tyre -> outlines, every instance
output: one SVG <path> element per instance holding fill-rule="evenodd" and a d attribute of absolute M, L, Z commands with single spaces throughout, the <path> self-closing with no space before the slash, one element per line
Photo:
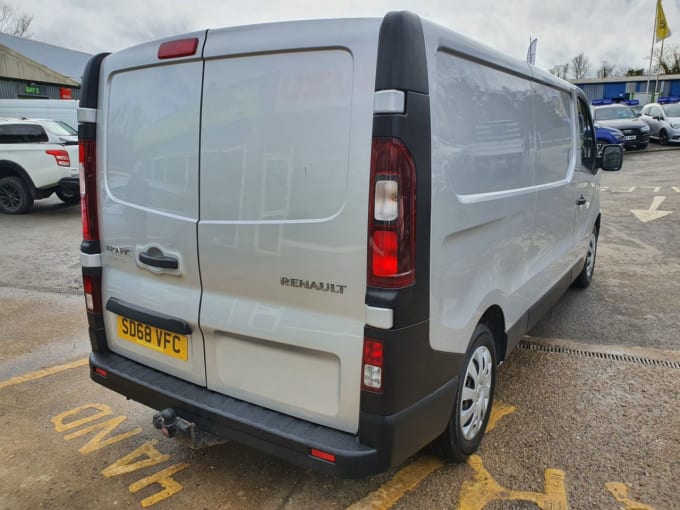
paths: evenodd
<path fill-rule="evenodd" d="M 459 380 L 452 415 L 445 431 L 433 443 L 434 451 L 441 456 L 455 462 L 463 462 L 466 458 L 477 450 L 482 440 L 491 412 L 496 375 L 496 353 L 493 335 L 490 329 L 484 324 L 478 324 L 474 331 L 471 344 L 465 357 L 464 368 Z"/>
<path fill-rule="evenodd" d="M 582 270 L 571 286 L 578 288 L 587 288 L 591 283 L 594 272 L 597 251 L 598 235 L 597 227 L 595 226 L 592 231 L 588 246 L 586 257 Z"/>
<path fill-rule="evenodd" d="M 80 193 L 71 193 L 60 190 L 56 190 L 56 194 L 60 200 L 67 204 L 76 204 L 80 202 Z"/>
<path fill-rule="evenodd" d="M 30 192 L 28 187 L 21 178 L 14 176 L 0 178 L 0 211 L 7 214 L 22 214 L 28 212 L 32 207 L 34 200 Z"/>
<path fill-rule="evenodd" d="M 669 142 L 667 131 L 663 130 L 659 132 L 659 143 L 662 145 L 667 145 Z"/>
<path fill-rule="evenodd" d="M 648 143 L 643 143 L 645 144 L 642 144 L 638 147 L 642 150 L 646 149 L 648 147 Z"/>

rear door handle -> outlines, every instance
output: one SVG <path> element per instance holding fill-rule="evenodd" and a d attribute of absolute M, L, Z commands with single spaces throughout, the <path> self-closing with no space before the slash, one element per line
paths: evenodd
<path fill-rule="evenodd" d="M 172 256 L 164 255 L 156 248 L 152 248 L 145 252 L 139 252 L 139 261 L 144 264 L 149 266 L 166 269 L 178 269 L 178 259 Z"/>
<path fill-rule="evenodd" d="M 577 200 L 577 205 L 580 206 L 584 205 L 587 203 L 586 199 L 582 194 Z"/>

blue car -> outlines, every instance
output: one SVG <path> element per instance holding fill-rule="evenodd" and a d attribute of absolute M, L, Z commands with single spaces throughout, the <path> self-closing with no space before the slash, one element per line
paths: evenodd
<path fill-rule="evenodd" d="M 597 142 L 598 146 L 610 144 L 623 144 L 625 136 L 619 129 L 608 127 L 604 125 L 599 122 L 594 122 L 595 132 Z"/>

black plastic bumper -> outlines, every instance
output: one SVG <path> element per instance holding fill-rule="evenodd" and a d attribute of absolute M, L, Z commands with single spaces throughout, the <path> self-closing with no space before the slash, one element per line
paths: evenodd
<path fill-rule="evenodd" d="M 357 478 L 385 471 L 396 461 L 404 460 L 404 443 L 423 443 L 423 420 L 428 418 L 427 408 L 451 405 L 451 396 L 456 386 L 454 380 L 417 404 L 392 416 L 367 416 L 362 412 L 361 421 L 370 419 L 374 425 L 382 428 L 390 448 L 380 450 L 361 443 L 358 436 L 315 424 L 217 393 L 150 368 L 111 352 L 90 354 L 90 370 L 92 380 L 125 396 L 155 409 L 173 408 L 181 418 L 194 423 L 202 430 L 255 448 L 301 466 L 347 478 Z M 331 463 L 311 456 L 312 448 L 335 455 L 335 462 Z M 95 367 L 107 372 L 106 378 L 96 372 Z"/>
<path fill-rule="evenodd" d="M 64 177 L 58 181 L 59 188 L 63 191 L 69 194 L 77 194 L 80 192 L 79 177 Z"/>

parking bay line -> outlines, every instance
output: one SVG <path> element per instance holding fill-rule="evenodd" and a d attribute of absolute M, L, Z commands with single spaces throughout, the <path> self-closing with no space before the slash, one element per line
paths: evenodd
<path fill-rule="evenodd" d="M 391 479 L 376 490 L 368 494 L 367 496 L 346 508 L 346 510 L 388 510 L 395 504 L 409 491 L 416 487 L 433 472 L 447 463 L 439 458 L 431 456 L 424 456 L 417 459 L 400 470 Z M 493 430 L 502 418 L 516 411 L 515 407 L 500 401 L 494 401 L 486 432 Z"/>
<path fill-rule="evenodd" d="M 88 357 L 71 362 L 44 368 L 36 371 L 13 377 L 9 379 L 0 382 L 0 389 L 2 389 L 23 383 L 39 379 L 62 372 L 68 370 L 84 366 L 88 364 Z"/>

